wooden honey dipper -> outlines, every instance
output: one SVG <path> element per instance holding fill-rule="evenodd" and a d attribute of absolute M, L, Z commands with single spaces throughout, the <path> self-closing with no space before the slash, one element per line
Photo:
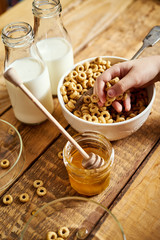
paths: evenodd
<path fill-rule="evenodd" d="M 103 158 L 102 158 L 98 155 L 94 153 L 87 154 L 83 149 L 68 133 L 60 124 L 47 110 L 40 102 L 25 86 L 20 79 L 15 69 L 13 68 L 9 68 L 4 74 L 4 76 L 6 79 L 17 87 L 19 87 L 30 99 L 47 117 L 51 122 L 55 124 L 62 134 L 66 137 L 68 141 L 70 141 L 83 157 L 82 164 L 82 166 L 86 169 L 93 169 L 101 167 L 105 162 Z"/>

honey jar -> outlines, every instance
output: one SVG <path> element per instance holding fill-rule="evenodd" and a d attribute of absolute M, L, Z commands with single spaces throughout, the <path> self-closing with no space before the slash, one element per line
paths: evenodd
<path fill-rule="evenodd" d="M 96 132 L 86 132 L 77 134 L 73 137 L 84 150 L 89 154 L 90 152 L 94 153 L 98 155 L 105 160 L 105 164 L 99 168 L 91 169 L 86 169 L 82 166 L 82 162 L 83 158 L 75 147 L 69 142 L 67 142 L 63 150 L 63 160 L 67 170 L 69 177 L 70 183 L 73 189 L 75 189 L 78 193 L 89 196 L 95 195 L 100 193 L 109 186 L 110 179 L 110 175 L 111 169 L 114 159 L 114 150 L 111 144 L 107 138 Z"/>

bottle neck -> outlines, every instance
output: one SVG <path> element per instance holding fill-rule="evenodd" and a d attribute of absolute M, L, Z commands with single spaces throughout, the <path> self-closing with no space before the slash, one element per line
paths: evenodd
<path fill-rule="evenodd" d="M 38 18 L 52 18 L 60 15 L 61 11 L 62 11 L 62 7 L 60 1 L 58 0 L 45 0 L 41 1 L 37 0 L 34 0 L 32 4 L 32 11 L 34 16 Z"/>
<path fill-rule="evenodd" d="M 12 48 L 24 48 L 28 47 L 33 43 L 34 39 L 34 35 L 32 29 L 32 28 L 28 23 L 22 22 L 17 22 L 9 24 L 3 28 L 2 33 L 2 40 L 5 46 L 5 47 Z"/>

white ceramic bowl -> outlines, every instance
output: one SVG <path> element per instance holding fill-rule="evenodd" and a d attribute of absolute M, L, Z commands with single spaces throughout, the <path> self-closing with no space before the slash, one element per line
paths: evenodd
<path fill-rule="evenodd" d="M 75 130 L 79 132 L 92 131 L 96 131 L 102 134 L 106 137 L 111 141 L 118 140 L 126 137 L 130 135 L 139 129 L 144 123 L 147 119 L 150 113 L 155 97 L 155 87 L 156 86 L 152 85 L 146 88 L 148 93 L 149 104 L 148 105 L 143 112 L 142 112 L 136 116 L 128 120 L 121 122 L 104 124 L 100 123 L 95 123 L 83 120 L 84 119 L 79 118 L 73 114 L 69 111 L 67 109 L 64 104 L 62 96 L 60 92 L 60 88 L 63 84 L 64 78 L 68 75 L 70 71 L 74 69 L 77 65 L 82 64 L 87 61 L 91 61 L 95 59 L 96 57 L 92 58 L 89 58 L 77 63 L 77 64 L 73 66 L 73 68 L 66 72 L 62 77 L 59 82 L 58 87 L 58 97 L 64 116 L 68 122 Z M 110 60 L 112 65 L 119 62 L 127 61 L 127 59 L 114 56 L 100 56 L 104 59 Z"/>

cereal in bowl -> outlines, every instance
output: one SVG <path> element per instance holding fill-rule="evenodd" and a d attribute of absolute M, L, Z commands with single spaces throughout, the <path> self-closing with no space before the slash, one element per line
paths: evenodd
<path fill-rule="evenodd" d="M 117 100 L 122 103 L 126 98 L 130 91 L 127 91 L 123 94 L 120 95 L 115 98 L 111 98 L 106 95 L 106 101 L 103 107 L 99 107 L 98 103 L 99 101 L 98 96 L 94 94 L 90 95 L 87 95 L 83 97 L 82 103 L 78 109 L 75 106 L 77 101 L 82 95 L 86 91 L 93 87 L 97 77 L 107 69 L 111 67 L 111 62 L 100 57 L 99 57 L 94 60 L 90 62 L 86 62 L 83 64 L 77 65 L 74 70 L 71 71 L 65 78 L 63 84 L 60 89 L 61 94 L 66 108 L 72 113 L 76 116 L 86 121 L 97 123 L 112 123 L 121 122 L 129 119 L 134 117 L 143 111 L 147 107 L 148 103 L 148 98 L 146 89 L 138 89 L 134 90 L 131 94 L 131 110 L 127 112 L 123 110 L 121 113 L 117 113 L 112 106 L 113 101 Z M 117 76 L 115 78 L 106 83 L 105 87 L 105 91 L 106 91 L 120 80 Z"/>

